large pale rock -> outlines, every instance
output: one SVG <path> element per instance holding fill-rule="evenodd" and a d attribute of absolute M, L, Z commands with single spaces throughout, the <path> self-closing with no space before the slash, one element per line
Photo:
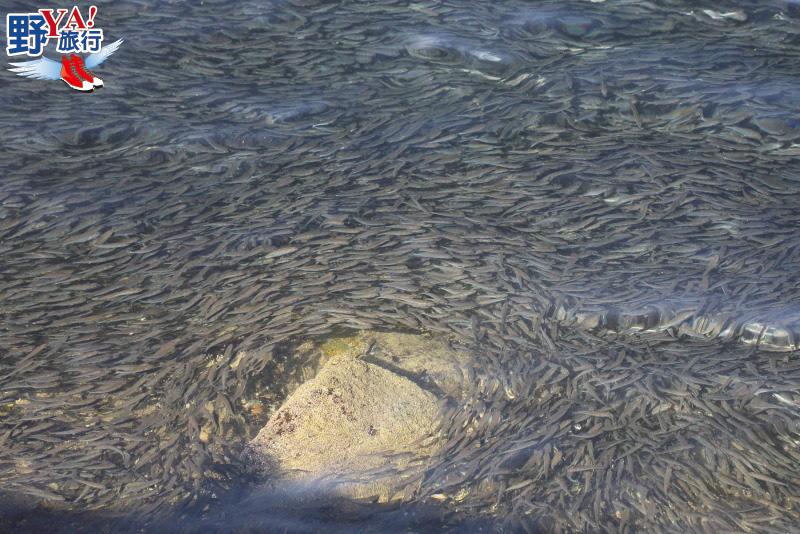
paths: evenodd
<path fill-rule="evenodd" d="M 452 349 L 443 339 L 420 335 L 397 333 L 365 332 L 360 335 L 372 349 L 365 359 L 410 378 L 425 388 L 457 399 L 461 396 L 468 378 L 468 369 L 472 362 L 471 356 L 465 352 Z"/>
<path fill-rule="evenodd" d="M 439 450 L 443 440 L 437 434 L 441 419 L 440 405 L 445 396 L 458 397 L 464 379 L 461 367 L 466 364 L 466 355 L 450 350 L 445 343 L 423 336 L 366 332 L 353 337 L 332 340 L 321 346 L 323 366 L 315 377 L 300 385 L 289 397 L 249 446 L 249 456 L 273 476 L 301 488 L 317 488 L 354 498 L 368 498 L 386 501 L 405 498 L 414 489 L 428 460 Z"/>

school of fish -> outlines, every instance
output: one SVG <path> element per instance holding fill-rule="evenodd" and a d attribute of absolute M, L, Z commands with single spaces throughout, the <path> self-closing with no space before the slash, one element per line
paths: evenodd
<path fill-rule="evenodd" d="M 800 523 L 800 88 L 800 4 L 795 0 L 753 2 L 652 0 L 338 2 L 323 0 L 96 1 L 107 37 L 127 42 L 104 71 L 105 88 L 88 96 L 4 73 L 1 93 L 0 201 L 0 526 L 35 530 L 39 521 L 80 517 L 80 524 L 146 529 L 162 521 L 190 532 L 280 527 L 288 531 L 415 528 L 517 532 L 789 532 Z M 471 351 L 479 363 L 466 403 L 448 405 L 447 445 L 420 479 L 414 501 L 386 511 L 353 502 L 355 519 L 323 518 L 323 511 L 289 510 L 265 497 L 240 460 L 241 451 L 309 365 L 296 350 L 300 343 L 367 329 L 434 333 Z"/>

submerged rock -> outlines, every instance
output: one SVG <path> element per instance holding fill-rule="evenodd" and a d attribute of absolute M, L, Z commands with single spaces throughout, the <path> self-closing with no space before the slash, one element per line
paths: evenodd
<path fill-rule="evenodd" d="M 427 462 L 441 447 L 443 440 L 438 431 L 441 421 L 441 403 L 448 397 L 459 398 L 469 355 L 450 349 L 444 341 L 418 335 L 366 332 L 353 337 L 330 340 L 320 347 L 321 367 L 317 375 L 299 386 L 276 412 L 248 447 L 248 458 L 259 469 L 301 491 L 317 491 L 360 499 L 376 499 L 383 502 L 408 498 L 417 486 Z"/>
<path fill-rule="evenodd" d="M 359 337 L 368 345 L 368 351 L 363 357 L 365 361 L 371 362 L 410 378 L 425 388 L 441 396 L 445 395 L 457 399 L 461 397 L 467 383 L 467 372 L 470 367 L 472 359 L 467 352 L 454 349 L 443 339 L 419 335 L 396 333 L 384 333 L 364 332 Z"/>

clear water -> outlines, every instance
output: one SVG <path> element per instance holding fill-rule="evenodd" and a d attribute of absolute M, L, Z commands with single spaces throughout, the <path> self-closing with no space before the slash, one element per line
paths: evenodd
<path fill-rule="evenodd" d="M 107 87 L 85 96 L 62 85 L 3 74 L 0 113 L 0 488 L 7 497 L 0 526 L 21 531 L 62 524 L 64 529 L 315 530 L 657 531 L 790 531 L 798 522 L 800 367 L 797 362 L 800 178 L 799 4 L 792 0 L 754 2 L 596 1 L 542 2 L 444 2 L 208 1 L 96 2 L 107 40 L 126 39 L 121 49 L 97 70 Z M 363 328 L 427 331 L 460 338 L 482 358 L 483 375 L 473 403 L 457 408 L 445 452 L 433 461 L 416 501 L 390 509 L 356 503 L 285 506 L 260 492 L 237 460 L 240 448 L 264 422 L 248 406 L 279 403 L 297 373 L 294 344 Z M 489 497 L 473 490 L 486 479 L 498 490 Z M 465 436 L 463 422 L 478 421 L 479 431 Z M 32 7 L 3 1 L 4 13 Z M 440 502 L 430 496 L 442 493 L 467 497 Z"/>

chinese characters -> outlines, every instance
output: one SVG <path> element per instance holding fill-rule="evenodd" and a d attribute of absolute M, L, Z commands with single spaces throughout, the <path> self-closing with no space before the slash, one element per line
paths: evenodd
<path fill-rule="evenodd" d="M 102 48 L 103 30 L 93 27 L 97 9 L 94 5 L 89 8 L 88 18 L 85 19 L 76 5 L 71 9 L 39 9 L 37 13 L 11 13 L 7 15 L 7 27 L 6 51 L 9 56 L 23 55 L 40 56 L 51 39 L 57 40 L 56 51 L 62 53 L 90 53 L 97 52 Z"/>

